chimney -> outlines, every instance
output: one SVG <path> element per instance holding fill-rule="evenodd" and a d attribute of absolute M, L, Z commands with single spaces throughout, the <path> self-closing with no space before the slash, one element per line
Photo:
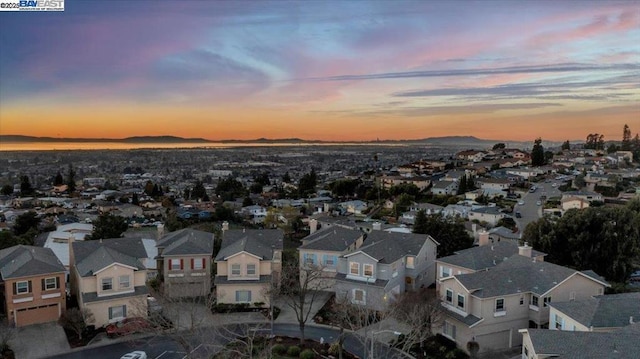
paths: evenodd
<path fill-rule="evenodd" d="M 634 324 L 634 320 L 633 316 L 630 316 L 629 319 L 629 324 Z"/>
<path fill-rule="evenodd" d="M 69 237 L 68 239 L 68 243 L 69 249 L 68 247 L 69 253 L 69 269 L 70 269 L 75 265 L 75 261 L 73 249 L 73 246 L 72 246 L 75 241 L 75 236 L 72 232 Z"/>
<path fill-rule="evenodd" d="M 229 222 L 225 221 L 222 224 L 222 231 L 226 231 L 229 230 Z"/>
<path fill-rule="evenodd" d="M 518 247 L 519 251 L 518 250 L 519 255 L 524 256 L 530 258 L 532 258 L 532 247 L 528 246 L 528 242 L 524 242 L 524 245 Z"/>
<path fill-rule="evenodd" d="M 312 218 L 309 222 L 310 232 L 310 234 L 312 234 L 316 232 L 318 228 L 318 222 L 317 220 Z"/>
<path fill-rule="evenodd" d="M 484 246 L 489 244 L 489 233 L 485 230 L 481 230 L 478 235 L 478 245 L 480 246 Z"/>
<path fill-rule="evenodd" d="M 157 240 L 160 240 L 164 235 L 164 225 L 162 224 L 158 224 L 157 227 Z"/>
<path fill-rule="evenodd" d="M 375 230 L 380 231 L 382 226 L 380 222 L 374 222 L 372 226 L 372 229 Z"/>

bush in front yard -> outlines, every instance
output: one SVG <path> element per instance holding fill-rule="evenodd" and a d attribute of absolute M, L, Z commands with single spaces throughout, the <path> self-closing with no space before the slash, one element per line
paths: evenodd
<path fill-rule="evenodd" d="M 287 352 L 287 348 L 285 345 L 281 344 L 277 344 L 272 347 L 272 352 L 273 354 L 282 355 Z"/>
<path fill-rule="evenodd" d="M 314 359 L 315 357 L 315 353 L 310 349 L 306 349 L 300 353 L 299 358 L 302 359 Z"/>
<path fill-rule="evenodd" d="M 300 355 L 301 349 L 297 346 L 292 346 L 288 348 L 287 353 L 288 356 L 296 357 Z"/>

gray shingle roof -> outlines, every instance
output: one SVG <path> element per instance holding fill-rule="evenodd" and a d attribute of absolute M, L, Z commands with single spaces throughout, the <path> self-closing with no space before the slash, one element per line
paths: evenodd
<path fill-rule="evenodd" d="M 332 228 L 325 228 L 310 235 L 302 240 L 306 243 L 299 247 L 299 249 L 306 249 L 330 251 L 341 252 L 345 250 L 355 243 L 357 239 L 363 236 L 363 233 L 358 230 L 339 227 L 334 227 Z"/>
<path fill-rule="evenodd" d="M 630 324 L 630 317 L 633 317 L 636 321 L 640 320 L 640 292 L 598 296 L 584 300 L 556 303 L 550 305 L 587 327 L 604 328 L 610 328 L 623 327 Z"/>
<path fill-rule="evenodd" d="M 384 263 L 389 264 L 394 262 L 407 255 L 418 255 L 421 249 L 428 240 L 434 240 L 430 236 L 423 234 L 404 233 L 394 232 L 374 231 L 369 233 L 365 242 L 359 250 L 376 259 L 380 263 Z"/>
<path fill-rule="evenodd" d="M 566 279 L 578 272 L 572 269 L 547 262 L 534 261 L 530 258 L 515 254 L 505 260 L 491 270 L 459 275 L 454 276 L 474 295 L 483 298 L 526 292 L 531 292 L 540 295 L 542 295 Z"/>
<path fill-rule="evenodd" d="M 63 272 L 66 270 L 64 266 L 56 256 L 51 249 L 33 246 L 18 245 L 0 250 L 0 273 L 2 280 L 53 273 Z"/>
<path fill-rule="evenodd" d="M 221 249 L 215 259 L 217 261 L 225 260 L 225 258 L 243 251 L 257 256 L 264 260 L 269 260 L 273 259 L 274 249 L 282 251 L 283 247 L 283 241 L 284 233 L 278 229 L 252 230 L 246 230 L 228 230 L 224 232 Z"/>
<path fill-rule="evenodd" d="M 553 358 L 566 359 L 601 359 L 605 358 L 628 359 L 635 359 L 640 358 L 639 332 L 631 330 L 620 330 L 612 332 L 590 332 L 568 331 L 560 331 L 544 329 L 527 329 L 537 355 L 554 355 Z"/>
<path fill-rule="evenodd" d="M 200 255 L 204 254 L 213 255 L 213 247 L 214 237 L 213 233 L 196 230 L 188 228 L 169 233 L 161 238 L 158 242 L 157 247 L 165 249 L 162 252 L 162 256 Z"/>
<path fill-rule="evenodd" d="M 438 261 L 457 266 L 474 270 L 481 270 L 495 266 L 513 255 L 518 253 L 518 246 L 515 242 L 509 241 L 496 241 L 494 244 L 466 249 L 459 251 L 455 255 L 439 258 Z"/>
<path fill-rule="evenodd" d="M 76 269 L 81 277 L 92 276 L 96 272 L 114 263 L 119 263 L 143 270 L 145 269 L 142 260 L 147 256 L 146 251 L 142 242 L 139 238 L 113 238 L 115 239 L 94 240 L 73 242 L 73 247 Z"/>
<path fill-rule="evenodd" d="M 347 278 L 347 274 L 343 273 L 337 273 L 334 280 L 341 281 L 355 283 L 372 286 L 381 287 L 385 287 L 389 281 L 377 278 L 376 278 L 375 282 L 368 281 L 364 281 Z"/>

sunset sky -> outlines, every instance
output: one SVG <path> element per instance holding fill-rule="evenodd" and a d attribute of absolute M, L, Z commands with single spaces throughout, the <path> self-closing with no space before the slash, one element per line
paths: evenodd
<path fill-rule="evenodd" d="M 606 140 L 620 140 L 625 122 L 634 135 L 640 131 L 640 7 L 638 1 L 314 1 L 79 1 L 65 0 L 65 12 L 0 12 L 0 133 L 37 136 L 111 138 L 146 135 L 169 135 L 206 138 L 210 140 L 297 137 L 305 139 L 341 140 L 410 139 L 454 135 L 471 135 L 486 139 L 531 140 L 539 136 L 546 140 L 584 139 L 588 133 L 603 133 Z"/>

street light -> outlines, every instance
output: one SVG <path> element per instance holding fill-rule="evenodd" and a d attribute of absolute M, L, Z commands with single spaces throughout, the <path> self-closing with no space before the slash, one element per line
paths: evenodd
<path fill-rule="evenodd" d="M 371 334 L 370 354 L 370 359 L 374 359 L 374 349 L 375 335 L 387 332 L 392 333 L 397 336 L 401 335 L 402 333 L 397 331 L 391 330 L 380 330 L 378 331 L 372 331 Z"/>

